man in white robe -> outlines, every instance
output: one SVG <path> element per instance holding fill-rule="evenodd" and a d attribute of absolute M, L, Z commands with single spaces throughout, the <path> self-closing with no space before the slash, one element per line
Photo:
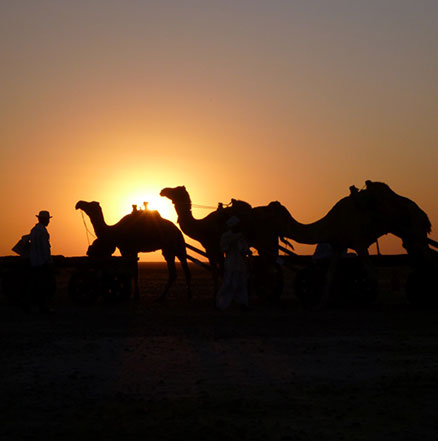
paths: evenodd
<path fill-rule="evenodd" d="M 250 252 L 248 243 L 240 230 L 240 221 L 236 216 L 232 216 L 227 222 L 228 230 L 221 236 L 221 247 L 225 254 L 224 271 L 224 277 L 222 285 L 217 294 L 216 301 L 216 307 L 221 310 L 225 310 L 229 306 L 233 299 L 243 308 L 248 308 L 248 266 L 246 257 Z"/>

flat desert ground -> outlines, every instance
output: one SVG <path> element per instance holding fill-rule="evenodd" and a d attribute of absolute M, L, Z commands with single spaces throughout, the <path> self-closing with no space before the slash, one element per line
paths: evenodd
<path fill-rule="evenodd" d="M 194 299 L 188 303 L 181 269 L 178 263 L 178 278 L 165 304 L 154 302 L 166 282 L 165 264 L 141 263 L 140 268 L 140 300 L 113 305 L 100 302 L 91 306 L 76 306 L 66 294 L 67 274 L 58 273 L 58 289 L 54 304 L 56 312 L 49 316 L 24 312 L 0 296 L 0 439 L 7 441 L 20 440 L 222 440 L 388 440 L 437 441 L 438 434 L 438 310 L 413 309 L 406 303 L 402 284 L 394 284 L 382 275 L 380 282 L 380 297 L 376 304 L 363 308 L 334 308 L 316 311 L 303 308 L 293 295 L 291 275 L 287 275 L 285 290 L 280 306 L 272 307 L 251 297 L 252 311 L 243 312 L 235 306 L 222 313 L 213 308 L 211 279 L 206 271 L 192 266 Z"/>

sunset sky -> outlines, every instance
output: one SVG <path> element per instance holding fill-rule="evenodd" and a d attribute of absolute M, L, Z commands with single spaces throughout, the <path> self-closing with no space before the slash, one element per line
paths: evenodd
<path fill-rule="evenodd" d="M 186 185 L 194 203 L 212 207 L 236 197 L 261 206 L 275 199 L 284 204 L 298 221 L 311 222 L 320 218 L 342 197 L 348 195 L 350 184 L 362 188 L 366 179 L 385 181 L 397 192 L 414 200 L 431 216 L 433 239 L 438 240 L 438 1 L 434 0 L 280 0 L 73 0 L 2 0 L 0 4 L 0 136 L 1 222 L 0 255 L 12 255 L 11 247 L 34 226 L 39 209 L 48 209 L 54 217 L 49 227 L 53 254 L 84 255 L 88 245 L 81 214 L 73 208 L 78 200 L 99 200 L 109 225 L 131 211 L 131 204 L 154 203 L 163 187 Z M 382 252 L 401 252 L 399 239 L 381 240 Z M 176 222 L 172 203 L 161 198 L 161 214 Z M 207 216 L 209 209 L 195 209 L 195 217 Z M 142 257 L 161 261 L 157 253 Z M 309 247 L 296 247 L 299 252 L 308 253 Z"/>

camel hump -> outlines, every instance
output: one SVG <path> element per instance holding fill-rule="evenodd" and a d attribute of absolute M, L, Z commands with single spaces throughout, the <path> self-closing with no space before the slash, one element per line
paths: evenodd
<path fill-rule="evenodd" d="M 163 219 L 160 214 L 157 210 L 152 210 L 147 209 L 143 210 L 140 210 L 134 211 L 123 218 L 127 221 L 130 220 L 134 221 L 134 220 L 146 222 L 157 221 Z"/>
<path fill-rule="evenodd" d="M 397 217 L 403 221 L 407 226 L 407 230 L 414 228 L 414 227 L 427 233 L 431 233 L 431 223 L 426 213 L 413 201 L 407 197 L 401 196 L 391 189 L 386 183 L 367 180 L 365 193 L 369 194 L 370 199 L 385 212 L 391 211 L 391 214 L 397 213 Z"/>
<path fill-rule="evenodd" d="M 381 193 L 382 195 L 387 194 L 396 195 L 396 194 L 389 186 L 389 185 L 383 182 L 372 181 L 367 179 L 365 183 L 366 187 L 366 191 L 367 190 L 374 193 Z"/>
<path fill-rule="evenodd" d="M 144 210 L 143 213 L 148 216 L 151 216 L 152 218 L 161 219 L 162 217 L 159 212 L 160 211 L 154 210 Z"/>
<path fill-rule="evenodd" d="M 232 198 L 234 199 L 231 199 L 231 207 L 238 210 L 240 209 L 247 210 L 252 208 L 252 206 L 248 203 L 244 201 L 236 199 Z"/>
<path fill-rule="evenodd" d="M 278 208 L 282 207 L 282 204 L 278 201 L 271 201 L 268 205 L 269 207 L 274 208 Z"/>

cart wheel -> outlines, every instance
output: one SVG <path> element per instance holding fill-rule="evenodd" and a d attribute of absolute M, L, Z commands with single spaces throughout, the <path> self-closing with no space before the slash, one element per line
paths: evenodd
<path fill-rule="evenodd" d="M 300 301 L 301 304 L 306 307 L 312 307 L 318 304 L 321 299 L 323 292 L 325 280 L 326 268 L 318 265 L 312 264 L 312 265 L 299 271 L 296 275 L 294 281 L 294 292 L 296 296 Z"/>
<path fill-rule="evenodd" d="M 68 285 L 68 292 L 73 302 L 79 305 L 89 305 L 95 303 L 99 295 L 99 285 L 97 276 L 94 272 L 88 271 L 80 271 L 73 274 L 70 279 Z"/>
<path fill-rule="evenodd" d="M 405 290 L 408 302 L 413 306 L 418 307 L 438 307 L 438 292 L 436 280 L 436 268 L 426 267 L 424 268 L 417 268 L 409 275 L 405 286 Z"/>
<path fill-rule="evenodd" d="M 271 275 L 272 279 L 271 286 L 272 286 L 270 295 L 272 304 L 273 303 L 277 303 L 280 299 L 283 292 L 284 286 L 284 276 L 282 267 L 280 265 L 276 263 L 274 272 Z"/>
<path fill-rule="evenodd" d="M 250 271 L 248 284 L 250 292 L 255 294 L 258 299 L 275 304 L 280 300 L 284 285 L 284 277 L 282 268 L 278 263 L 266 265 L 262 259 L 258 258 L 257 259 L 253 258 L 253 266 Z"/>
<path fill-rule="evenodd" d="M 26 299 L 27 295 L 29 275 L 18 271 L 12 271 L 3 274 L 0 282 L 1 286 L 1 291 L 8 303 L 15 305 L 19 305 L 23 303 Z"/>
<path fill-rule="evenodd" d="M 130 296 L 130 282 L 129 278 L 125 275 L 115 274 L 117 275 L 109 275 L 105 276 L 103 290 L 103 295 L 105 300 L 109 302 L 120 302 L 128 300 Z"/>

